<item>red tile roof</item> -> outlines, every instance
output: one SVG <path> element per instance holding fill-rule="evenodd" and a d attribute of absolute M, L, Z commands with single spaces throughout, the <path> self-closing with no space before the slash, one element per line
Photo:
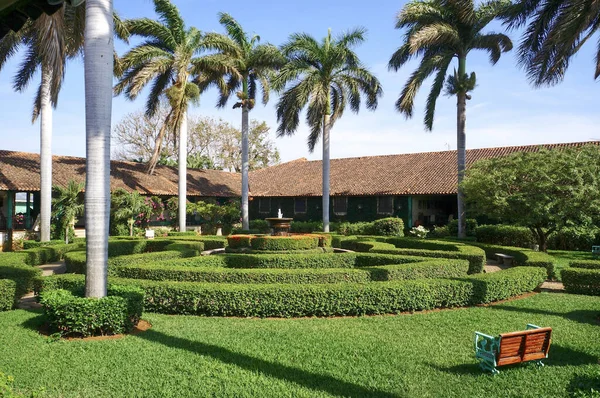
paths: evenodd
<path fill-rule="evenodd" d="M 457 168 L 457 151 L 452 151 L 433 152 L 335 159 L 331 159 L 330 192 L 332 196 L 408 195 L 456 194 Z M 308 161 L 303 158 L 250 173 L 250 194 L 255 197 L 273 197 L 322 196 L 322 161 Z M 600 142 L 581 142 L 575 143 L 536 145 L 477 149 L 467 150 L 467 166 L 478 160 L 504 156 L 517 152 L 534 152 L 542 148 L 552 149 L 576 147 L 588 144 L 600 145 Z"/>
<path fill-rule="evenodd" d="M 145 171 L 145 165 L 140 163 L 119 161 L 111 161 L 111 190 L 122 188 L 129 191 L 136 190 L 143 194 L 177 196 L 177 188 L 178 175 L 176 167 L 162 166 L 157 166 L 154 175 L 148 175 Z M 33 191 L 40 191 L 40 177 L 39 154 L 0 150 L 0 190 Z M 187 192 L 189 196 L 207 196 L 230 197 L 240 196 L 241 188 L 241 176 L 235 173 L 213 170 L 188 169 L 187 176 Z M 61 156 L 53 156 L 53 185 L 65 185 L 71 180 L 85 182 L 85 158 Z"/>

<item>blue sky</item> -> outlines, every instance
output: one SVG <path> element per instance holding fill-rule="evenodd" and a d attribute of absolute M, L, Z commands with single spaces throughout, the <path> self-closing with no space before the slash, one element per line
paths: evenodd
<path fill-rule="evenodd" d="M 357 116 L 348 110 L 332 129 L 331 154 L 332 158 L 456 149 L 456 99 L 443 96 L 439 98 L 433 132 L 425 132 L 422 119 L 430 82 L 425 84 L 417 98 L 414 119 L 408 120 L 394 110 L 394 104 L 406 79 L 416 65 L 410 64 L 397 73 L 387 71 L 387 61 L 400 43 L 401 32 L 394 29 L 395 17 L 405 2 L 379 0 L 370 2 L 349 0 L 305 0 L 301 2 L 264 1 L 173 0 L 181 11 L 188 26 L 194 26 L 203 31 L 222 31 L 217 19 L 218 11 L 230 12 L 249 32 L 260 34 L 262 40 L 278 45 L 285 41 L 290 33 L 303 31 L 321 39 L 330 27 L 334 34 L 360 25 L 368 30 L 367 41 L 356 49 L 362 60 L 382 82 L 384 94 L 376 111 L 361 110 Z M 476 71 L 478 84 L 467 107 L 467 148 L 473 148 L 581 141 L 600 139 L 600 114 L 594 107 L 598 99 L 598 84 L 593 79 L 593 45 L 588 45 L 574 59 L 563 83 L 551 88 L 535 89 L 527 82 L 524 72 L 516 67 L 515 51 L 505 55 L 494 68 L 488 63 L 486 54 L 473 52 L 468 60 L 467 71 Z M 0 107 L 2 111 L 1 141 L 0 148 L 33 152 L 39 152 L 39 123 L 30 123 L 31 107 L 39 76 L 34 79 L 34 84 L 24 93 L 14 93 L 10 84 L 20 59 L 18 54 L 0 73 Z M 53 153 L 62 155 L 85 156 L 85 135 L 83 69 L 81 60 L 68 64 L 66 78 L 54 116 Z M 321 159 L 320 146 L 310 155 L 306 145 L 308 129 L 303 123 L 295 136 L 275 139 L 283 162 L 298 158 Z M 193 108 L 190 113 L 221 118 L 239 127 L 241 120 L 241 111 L 215 108 L 216 92 L 210 92 L 202 97 L 200 106 Z M 155 16 L 151 0 L 115 0 L 115 8 L 123 18 Z M 146 96 L 143 92 L 134 103 L 119 97 L 113 100 L 113 126 L 126 114 L 143 108 Z M 271 102 L 265 106 L 259 105 L 250 113 L 252 118 L 268 121 L 274 140 L 276 125 L 275 107 L 277 96 L 272 96 Z M 509 32 L 516 46 L 519 39 L 519 32 Z M 117 50 L 121 55 L 127 47 L 122 43 L 117 43 Z M 501 26 L 495 24 L 490 30 L 502 30 Z"/>

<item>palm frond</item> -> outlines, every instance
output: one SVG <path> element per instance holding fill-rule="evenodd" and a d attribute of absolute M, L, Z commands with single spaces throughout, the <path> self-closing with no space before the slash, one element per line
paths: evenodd
<path fill-rule="evenodd" d="M 177 43 L 183 43 L 185 36 L 185 25 L 178 8 L 168 0 L 154 0 L 155 8 L 156 13 L 159 15 L 159 20 L 166 26 Z"/>
<path fill-rule="evenodd" d="M 439 67 L 426 102 L 426 107 L 424 119 L 424 123 L 427 130 L 431 131 L 433 129 L 433 125 L 435 113 L 436 103 L 444 86 L 445 79 L 447 72 L 447 70 L 452 60 L 452 56 L 447 56 L 441 63 Z"/>
<path fill-rule="evenodd" d="M 249 40 L 247 35 L 244 31 L 239 23 L 230 15 L 222 12 L 218 14 L 220 23 L 226 30 L 230 38 L 235 41 L 237 45 L 244 49 L 249 49 L 250 45 Z"/>
<path fill-rule="evenodd" d="M 490 61 L 492 65 L 496 64 L 499 60 L 502 53 L 512 50 L 513 46 L 512 42 L 509 37 L 503 34 L 493 33 L 489 33 L 482 35 L 478 35 L 472 40 L 471 47 L 474 49 L 489 51 Z"/>

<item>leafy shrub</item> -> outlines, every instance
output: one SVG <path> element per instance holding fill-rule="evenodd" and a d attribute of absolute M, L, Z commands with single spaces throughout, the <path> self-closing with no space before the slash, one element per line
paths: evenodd
<path fill-rule="evenodd" d="M 200 255 L 199 254 L 206 249 L 205 248 L 204 242 L 194 241 L 182 241 L 168 244 L 164 248 L 165 251 L 193 251 L 197 253 L 196 255 Z M 189 255 L 185 257 L 190 257 Z"/>
<path fill-rule="evenodd" d="M 197 250 L 182 248 L 180 250 L 176 250 L 120 256 L 113 257 L 109 257 L 108 262 L 108 270 L 110 275 L 112 266 L 129 265 L 138 265 L 161 261 L 198 256 L 200 254 Z M 66 272 L 71 273 L 84 274 L 86 271 L 86 252 L 82 251 L 65 254 L 65 260 Z"/>
<path fill-rule="evenodd" d="M 144 299 L 144 291 L 136 287 L 111 285 L 108 290 L 108 296 L 99 299 L 79 297 L 70 291 L 61 289 L 44 291 L 40 298 L 48 324 L 52 331 L 59 332 L 62 336 L 74 335 L 78 336 L 111 335 L 129 332 L 138 322 L 142 314 Z"/>
<path fill-rule="evenodd" d="M 477 242 L 468 243 L 484 250 L 487 258 L 492 259 L 496 258 L 495 253 L 502 253 L 514 257 L 514 265 L 520 266 L 541 267 L 546 268 L 548 278 L 551 279 L 555 277 L 555 271 L 554 258 L 550 255 L 546 253 L 524 248 L 502 246 L 485 244 Z"/>
<path fill-rule="evenodd" d="M 228 247 L 229 248 L 235 249 L 244 248 L 250 248 L 250 243 L 253 236 L 249 235 L 231 235 L 227 237 Z"/>
<path fill-rule="evenodd" d="M 265 220 L 250 220 L 249 225 L 250 230 L 255 230 L 259 232 L 257 233 L 269 233 L 271 228 L 270 227 L 269 223 Z"/>
<path fill-rule="evenodd" d="M 16 303 L 19 298 L 31 290 L 34 286 L 34 282 L 41 274 L 41 269 L 27 265 L 23 262 L 24 257 L 17 253 L 3 253 L 0 257 L 0 280 L 11 280 L 16 284 L 13 297 L 13 302 Z"/>
<path fill-rule="evenodd" d="M 600 296 L 600 269 L 578 268 L 568 268 L 561 270 L 561 278 L 565 288 L 568 293 L 578 294 L 595 295 Z"/>
<path fill-rule="evenodd" d="M 252 238 L 250 243 L 252 248 L 256 250 L 277 251 L 302 250 L 313 249 L 319 247 L 319 239 L 317 236 L 309 235 L 293 235 L 291 236 L 257 236 Z"/>
<path fill-rule="evenodd" d="M 504 299 L 533 290 L 544 280 L 544 269 L 524 267 L 516 267 L 502 272 L 454 279 L 428 279 L 363 283 L 297 284 L 233 284 L 154 281 L 114 278 L 109 282 L 141 287 L 146 295 L 145 310 L 168 314 L 189 314 L 215 316 L 256 316 L 260 317 L 331 316 L 393 313 L 472 305 Z M 80 289 L 84 283 L 83 277 L 76 275 L 60 275 L 41 279 L 39 288 L 43 291 L 54 288 Z"/>
<path fill-rule="evenodd" d="M 497 245 L 530 248 L 536 243 L 536 239 L 529 229 L 525 227 L 514 226 L 510 225 L 481 225 L 476 228 L 475 235 L 478 242 Z"/>
<path fill-rule="evenodd" d="M 53 240 L 45 242 L 42 242 L 34 240 L 23 240 L 22 244 L 24 250 L 41 247 L 42 246 L 48 246 L 58 244 L 63 244 L 65 240 Z"/>
<path fill-rule="evenodd" d="M 133 266 L 121 266 L 113 268 L 113 275 L 124 278 L 155 280 L 167 280 L 187 282 L 238 283 L 328 283 L 384 281 L 428 278 L 456 277 L 465 276 L 468 268 L 468 262 L 461 260 L 448 261 L 432 260 L 416 263 L 381 265 L 356 269 L 345 268 L 333 269 L 235 269 L 212 267 L 177 267 L 158 264 Z"/>
<path fill-rule="evenodd" d="M 323 231 L 323 223 L 319 221 L 292 221 L 290 231 L 293 233 L 307 233 L 318 232 Z"/>
<path fill-rule="evenodd" d="M 194 231 L 181 231 L 183 232 L 175 231 L 169 231 L 168 234 L 169 237 L 174 236 L 179 236 L 177 237 L 186 236 L 197 236 L 198 234 Z"/>
<path fill-rule="evenodd" d="M 450 233 L 447 226 L 434 226 L 434 228 L 429 232 L 428 236 L 431 238 L 442 238 L 449 237 Z"/>
<path fill-rule="evenodd" d="M 477 221 L 474 219 L 466 219 L 466 236 L 473 237 L 475 236 L 475 231 L 477 227 Z M 458 234 L 458 219 L 453 219 L 447 225 L 450 236 L 456 237 Z"/>
<path fill-rule="evenodd" d="M 410 230 L 410 234 L 415 237 L 418 238 L 423 239 L 427 236 L 429 232 L 426 228 L 422 226 L 417 226 L 419 227 L 414 227 Z"/>
<path fill-rule="evenodd" d="M 403 236 L 404 232 L 404 224 L 402 219 L 397 217 L 387 217 L 389 218 L 378 219 L 373 222 L 373 231 L 375 235 L 382 236 Z"/>
<path fill-rule="evenodd" d="M 585 251 L 590 251 L 593 245 L 600 245 L 600 228 L 592 227 L 585 227 L 581 226 L 577 227 L 564 228 L 551 234 L 548 239 L 548 248 L 556 250 Z"/>
<path fill-rule="evenodd" d="M 17 296 L 17 284 L 15 281 L 7 279 L 0 279 L 0 311 L 6 311 L 12 309 L 15 303 L 15 299 Z"/>
<path fill-rule="evenodd" d="M 572 261 L 569 263 L 570 267 L 575 268 L 576 268 L 596 269 L 600 270 L 600 260 L 590 260 L 584 261 L 581 260 L 577 261 Z"/>
<path fill-rule="evenodd" d="M 351 235 L 375 235 L 374 226 L 372 222 L 361 222 L 353 223 L 346 222 L 338 224 L 337 233 L 348 236 Z"/>

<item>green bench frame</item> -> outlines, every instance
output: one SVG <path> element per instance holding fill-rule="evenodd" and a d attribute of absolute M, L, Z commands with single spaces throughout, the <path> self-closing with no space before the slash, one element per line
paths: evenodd
<path fill-rule="evenodd" d="M 527 324 L 526 330 L 502 334 L 497 337 L 490 336 L 480 332 L 475 332 L 475 337 L 474 341 L 475 349 L 475 355 L 481 367 L 484 371 L 489 371 L 494 375 L 499 373 L 497 367 L 505 365 L 514 364 L 529 361 L 534 361 L 540 366 L 544 365 L 541 360 L 548 357 L 548 352 L 551 342 L 551 335 L 552 329 L 548 327 L 544 328 L 531 324 Z"/>

